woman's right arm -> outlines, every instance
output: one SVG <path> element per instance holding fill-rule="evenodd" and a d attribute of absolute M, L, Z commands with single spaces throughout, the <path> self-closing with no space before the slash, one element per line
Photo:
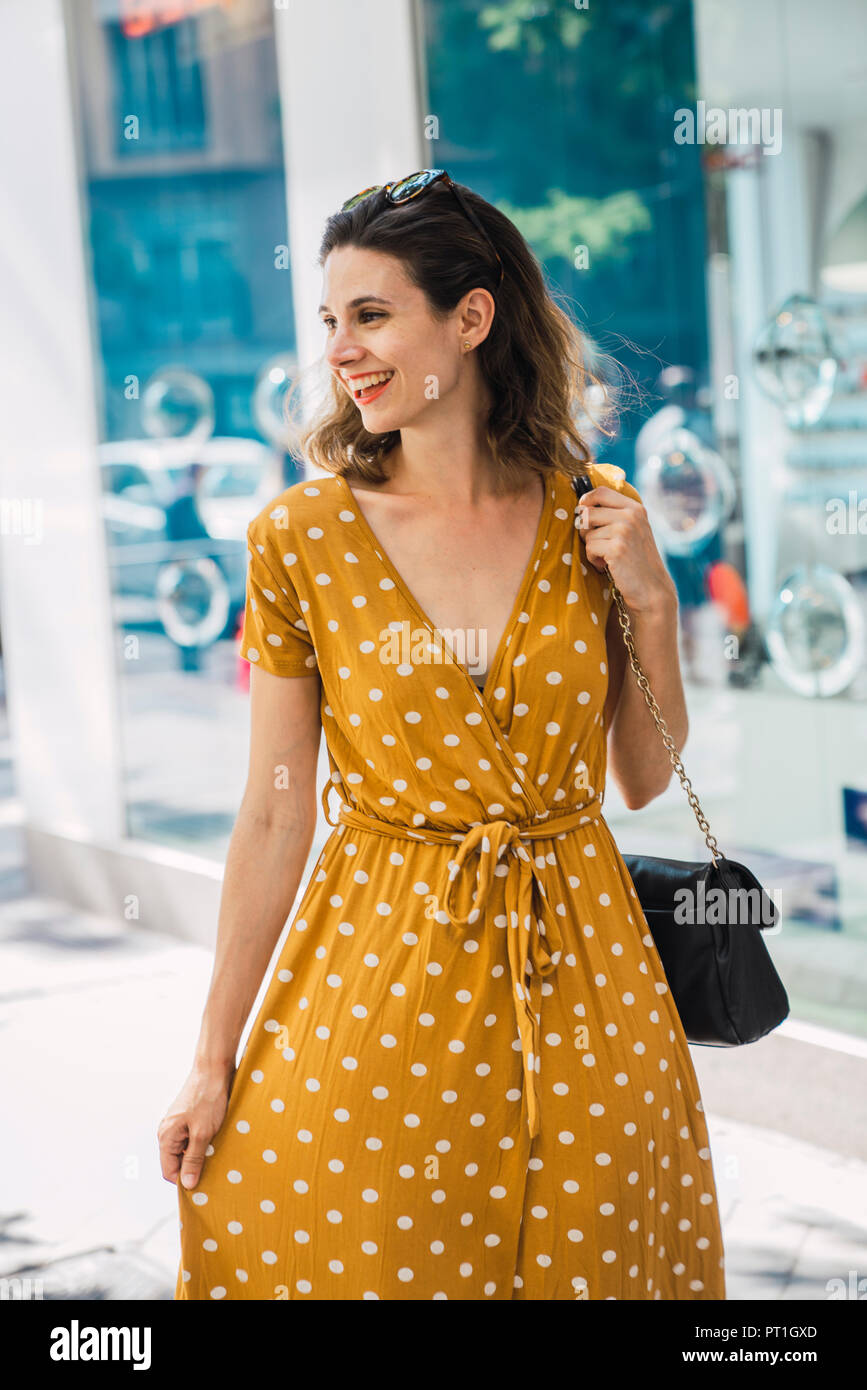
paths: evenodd
<path fill-rule="evenodd" d="M 250 707 L 250 753 L 247 783 L 229 845 L 220 902 L 214 966 L 190 1074 L 157 1129 L 163 1178 L 192 1187 L 198 1179 L 208 1144 L 224 1118 L 235 1070 L 238 1043 L 267 966 L 297 893 L 311 848 L 317 821 L 316 775 L 321 732 L 319 675 L 282 678 L 251 664 Z"/>

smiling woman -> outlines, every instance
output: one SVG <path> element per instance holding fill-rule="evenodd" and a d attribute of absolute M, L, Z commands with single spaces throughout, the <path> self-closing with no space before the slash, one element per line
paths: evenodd
<path fill-rule="evenodd" d="M 393 453 L 407 427 L 406 404 L 440 401 L 455 383 L 451 363 L 442 361 L 436 345 L 460 324 L 467 291 L 474 291 L 460 352 L 474 355 L 475 392 L 485 408 L 481 426 L 494 467 L 489 482 L 497 494 L 524 487 L 527 473 L 556 465 L 576 474 L 591 456 L 574 422 L 582 416 L 604 433 L 610 428 L 616 404 L 611 387 L 597 375 L 605 359 L 548 294 L 539 264 L 512 222 L 473 191 L 457 184 L 463 202 L 485 230 L 482 236 L 442 181 L 395 206 L 381 189 L 328 219 L 319 252 L 328 287 L 318 313 L 329 335 L 328 360 L 332 368 L 333 394 L 300 435 L 300 448 L 313 464 L 375 485 L 392 475 Z M 390 370 L 398 379 L 386 392 L 369 392 L 377 412 L 359 413 L 350 377 Z M 342 304 L 337 303 L 337 266 L 344 261 L 350 252 L 354 269 L 353 290 Z M 390 349 L 407 346 L 407 329 L 418 351 L 403 370 Z M 350 330 L 354 336 L 351 351 L 341 361 L 341 348 Z M 359 277 L 367 292 L 358 294 Z M 398 411 L 399 428 L 390 417 Z"/>
<path fill-rule="evenodd" d="M 624 688 L 609 651 L 612 573 L 637 620 L 636 643 L 644 666 L 667 671 L 672 702 L 680 687 L 669 587 L 639 496 L 617 472 L 594 465 L 572 422 L 588 388 L 579 334 L 548 297 L 538 264 L 513 224 L 465 189 L 486 231 L 483 237 L 442 181 L 398 207 L 377 192 L 329 220 L 323 245 L 323 319 L 334 400 L 307 437 L 309 456 L 331 475 L 290 486 L 253 519 L 243 653 L 258 669 L 252 685 L 255 777 L 273 799 L 274 770 L 263 711 L 281 728 L 298 721 L 299 703 L 260 683 L 318 673 L 330 773 L 321 802 L 333 830 L 307 883 L 220 1116 L 213 1080 L 200 1086 L 202 1101 L 174 1116 L 167 1144 L 185 1123 L 205 1158 L 198 1187 L 178 1190 L 183 1245 L 176 1294 L 179 1299 L 723 1299 L 722 1236 L 704 1112 L 683 1029 L 637 895 L 602 812 L 609 747 L 631 796 L 657 795 L 661 781 L 645 753 L 652 726 L 639 689 Z M 224 949 L 197 1056 L 227 1057 L 241 1008 L 230 1003 L 241 947 Z M 483 689 L 443 636 L 458 629 L 490 636 Z M 289 777 L 300 805 L 311 799 L 313 724 Z M 239 903 L 262 901 L 261 862 L 254 856 L 247 883 L 234 876 Z M 594 485 L 579 507 L 570 479 L 580 470 Z M 236 940 L 265 954 L 246 918 Z M 392 641 L 408 624 L 415 636 L 408 653 Z M 341 793 L 337 820 L 331 820 L 330 790 Z"/>

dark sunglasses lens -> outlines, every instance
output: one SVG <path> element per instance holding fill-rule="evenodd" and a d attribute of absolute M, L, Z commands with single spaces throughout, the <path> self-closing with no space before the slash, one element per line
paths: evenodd
<path fill-rule="evenodd" d="M 348 210 L 356 205 L 372 194 L 380 190 L 384 186 L 380 185 L 376 185 L 366 189 L 355 195 L 344 202 L 341 207 L 342 211 Z"/>
<path fill-rule="evenodd" d="M 390 196 L 393 202 L 403 201 L 417 193 L 441 175 L 443 170 L 422 170 L 398 182 L 391 190 Z"/>

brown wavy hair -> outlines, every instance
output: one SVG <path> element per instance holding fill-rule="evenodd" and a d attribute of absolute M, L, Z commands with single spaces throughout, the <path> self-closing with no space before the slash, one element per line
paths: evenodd
<path fill-rule="evenodd" d="M 491 292 L 497 308 L 487 337 L 477 348 L 479 365 L 493 402 L 486 423 L 486 443 L 502 471 L 499 482 L 504 491 L 518 491 L 525 484 L 528 469 L 544 475 L 554 468 L 582 477 L 593 458 L 581 432 L 588 425 L 609 436 L 619 393 L 621 369 L 569 317 L 546 284 L 541 265 L 513 221 L 464 184 L 457 185 L 499 252 L 504 268 L 503 284 L 498 288 L 499 264 L 447 185 L 441 181 L 400 205 L 390 204 L 381 190 L 350 209 L 332 214 L 326 222 L 317 260 L 321 269 L 331 251 L 347 246 L 378 251 L 399 258 L 410 281 L 425 293 L 433 316 L 443 321 L 467 292 L 480 286 Z M 364 427 L 360 411 L 328 370 L 322 399 L 305 428 L 293 430 L 301 455 L 325 471 L 375 484 L 388 479 L 386 460 L 400 440 L 399 429 L 373 434 Z"/>

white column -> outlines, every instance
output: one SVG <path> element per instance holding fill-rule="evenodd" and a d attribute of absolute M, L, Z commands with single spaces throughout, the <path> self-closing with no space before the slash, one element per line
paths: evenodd
<path fill-rule="evenodd" d="M 420 97 L 420 61 L 412 0 L 280 0 L 275 0 L 275 27 L 281 104 L 296 334 L 300 367 L 310 366 L 324 351 L 325 337 L 316 309 L 321 301 L 321 276 L 316 257 L 325 221 L 351 195 L 372 184 L 388 182 L 431 164 Z"/>
<path fill-rule="evenodd" d="M 795 125 L 791 120 L 784 127 L 782 149 L 780 155 L 763 157 L 763 183 L 762 194 L 767 273 L 767 291 L 776 306 L 793 293 L 813 294 L 812 265 L 817 217 L 817 146 L 814 134 Z"/>
<path fill-rule="evenodd" d="M 18 787 L 26 825 L 61 835 L 98 839 L 121 835 L 123 826 L 114 633 L 110 610 L 107 550 L 99 505 L 95 357 L 91 333 L 91 303 L 63 10 L 60 0 L 5 0 L 0 7 L 0 157 L 3 210 L 0 231 L 4 331 L 0 351 L 0 493 L 4 520 L 0 557 L 0 583 L 4 660 Z"/>
<path fill-rule="evenodd" d="M 770 314 L 778 305 L 769 286 L 763 252 L 765 232 L 759 173 L 751 167 L 729 171 L 726 186 L 735 369 L 739 388 L 739 438 L 748 594 L 753 617 L 761 623 L 767 618 L 776 590 L 779 507 L 783 465 L 788 435 L 779 406 L 767 399 L 756 384 L 752 356 L 756 339 Z"/>

